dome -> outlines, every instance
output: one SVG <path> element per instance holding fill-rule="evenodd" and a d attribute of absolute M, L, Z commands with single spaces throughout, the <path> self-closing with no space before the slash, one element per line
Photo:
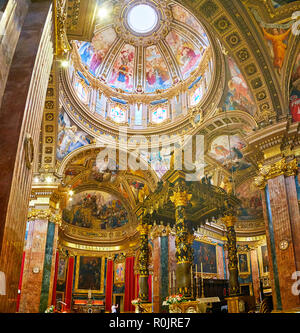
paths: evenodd
<path fill-rule="evenodd" d="M 176 3 L 165 0 L 157 2 L 153 0 L 143 1 L 139 0 L 127 1 L 123 0 L 112 3 L 105 10 L 106 15 L 99 16 L 91 41 L 72 41 L 72 65 L 69 70 L 71 85 L 79 100 L 91 113 L 116 125 L 126 125 L 132 128 L 141 129 L 176 121 L 176 119 L 188 114 L 190 109 L 200 106 L 210 90 L 214 71 L 214 55 L 210 40 L 206 31 L 200 22 L 189 12 L 183 7 Z"/>

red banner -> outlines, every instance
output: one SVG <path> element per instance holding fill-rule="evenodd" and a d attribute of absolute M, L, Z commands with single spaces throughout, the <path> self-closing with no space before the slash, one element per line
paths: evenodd
<path fill-rule="evenodd" d="M 134 266 L 134 262 L 135 258 L 133 257 L 129 257 L 131 258 L 126 258 L 125 275 L 125 292 L 124 307 L 124 311 L 127 312 L 132 312 L 136 309 L 135 308 L 131 303 L 131 302 L 135 297 L 135 285 Z"/>
<path fill-rule="evenodd" d="M 73 283 L 74 265 L 74 257 L 69 257 L 68 266 L 67 278 L 66 283 L 65 301 L 66 305 L 66 310 L 70 310 L 71 309 L 72 295 Z"/>
<path fill-rule="evenodd" d="M 112 301 L 113 281 L 113 262 L 112 260 L 108 260 L 107 262 L 107 266 L 106 285 L 106 289 L 105 304 L 105 308 L 107 312 L 109 312 L 111 311 Z"/>

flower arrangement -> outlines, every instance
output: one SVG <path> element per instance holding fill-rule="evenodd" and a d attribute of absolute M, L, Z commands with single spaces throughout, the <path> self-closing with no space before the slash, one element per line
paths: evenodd
<path fill-rule="evenodd" d="M 132 302 L 131 302 L 133 305 L 142 303 L 142 300 L 139 298 L 132 300 Z"/>
<path fill-rule="evenodd" d="M 173 295 L 166 297 L 166 303 L 169 304 L 181 303 L 185 301 L 185 297 L 181 294 L 177 294 L 179 295 Z"/>
<path fill-rule="evenodd" d="M 45 311 L 45 313 L 54 313 L 55 311 L 55 307 L 52 305 L 48 307 Z"/>

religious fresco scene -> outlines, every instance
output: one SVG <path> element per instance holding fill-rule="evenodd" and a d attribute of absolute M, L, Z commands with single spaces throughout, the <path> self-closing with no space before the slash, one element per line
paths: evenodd
<path fill-rule="evenodd" d="M 243 1 L 193 0 L 47 0 L 39 1 L 17 0 L 0 0 L 0 126 L 2 159 L 0 163 L 0 313 L 21 314 L 43 314 L 51 319 L 54 312 L 59 318 L 71 313 L 77 319 L 83 314 L 111 314 L 131 314 L 138 319 L 144 314 L 164 314 L 166 320 L 180 313 L 200 320 L 202 314 L 216 323 L 210 314 L 218 314 L 220 324 L 227 314 L 249 314 L 249 323 L 270 314 L 271 321 L 280 313 L 300 313 L 299 285 L 300 239 L 300 0 L 249 0 Z M 99 327 L 106 327 L 104 320 Z"/>
<path fill-rule="evenodd" d="M 217 138 L 211 143 L 211 147 L 209 153 L 209 155 L 226 168 L 234 172 L 243 170 L 249 168 L 251 165 L 243 157 L 242 149 L 246 147 L 246 145 L 241 138 L 237 135 L 227 136 L 229 135 L 224 135 Z"/>
<path fill-rule="evenodd" d="M 87 191 L 76 194 L 67 208 L 63 210 L 62 215 L 64 221 L 79 227 L 101 229 L 113 229 L 125 225 L 128 221 L 128 213 L 120 200 L 113 196 L 104 192 L 95 192 Z"/>

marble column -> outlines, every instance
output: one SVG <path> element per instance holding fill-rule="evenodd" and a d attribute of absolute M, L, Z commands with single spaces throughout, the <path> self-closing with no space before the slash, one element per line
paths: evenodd
<path fill-rule="evenodd" d="M 288 159 L 284 158 L 274 163 L 267 165 L 261 167 L 259 174 L 255 181 L 257 186 L 262 190 L 264 217 L 266 228 L 267 244 L 268 248 L 270 273 L 274 311 L 281 311 L 292 310 L 300 307 L 300 299 L 299 295 L 293 294 L 292 288 L 294 283 L 296 282 L 293 278 L 293 273 L 300 270 L 300 216 L 297 195 L 296 175 L 298 171 L 298 163 L 296 159 Z"/>
<path fill-rule="evenodd" d="M 186 222 L 186 207 L 188 203 L 191 198 L 191 194 L 188 194 L 185 189 L 184 182 L 176 183 L 175 189 L 173 195 L 170 199 L 174 203 L 175 207 L 175 218 L 176 242 L 175 240 L 176 248 L 176 292 L 183 295 L 186 299 L 191 299 L 192 295 L 191 278 L 191 271 L 193 260 L 193 252 L 190 235 L 187 229 Z"/>
<path fill-rule="evenodd" d="M 25 258 L 22 282 L 20 302 L 19 312 L 26 313 L 33 313 L 44 312 L 51 302 L 52 290 L 53 285 L 51 280 L 55 268 L 53 264 L 55 261 L 57 243 L 58 225 L 59 217 L 55 216 L 48 210 L 33 210 L 30 217 L 27 240 L 25 250 Z"/>
<path fill-rule="evenodd" d="M 15 312 L 18 292 L 18 285 L 20 274 L 24 243 L 26 222 L 32 182 L 32 174 L 38 160 L 38 153 L 40 131 L 44 104 L 50 71 L 53 59 L 53 25 L 52 0 L 35 2 L 26 1 L 26 5 L 20 0 L 21 7 L 26 11 L 26 15 L 18 9 L 15 15 L 21 15 L 22 19 L 17 25 L 19 37 L 10 63 L 9 71 L 7 75 L 0 110 L 0 131 L 2 135 L 0 146 L 0 150 L 3 157 L 0 161 L 0 270 L 5 273 L 7 285 L 6 295 L 0 297 L 0 312 Z"/>
<path fill-rule="evenodd" d="M 153 309 L 154 313 L 158 313 L 162 312 L 162 305 L 167 296 L 172 295 L 171 282 L 173 282 L 173 277 L 174 267 L 171 266 L 172 254 L 170 257 L 170 244 L 171 230 L 170 226 L 165 226 L 162 224 L 158 225 L 155 225 L 152 227 L 150 235 L 153 242 Z M 174 259 L 175 257 L 175 253 L 173 253 Z M 172 244 L 175 248 L 174 244 Z"/>

